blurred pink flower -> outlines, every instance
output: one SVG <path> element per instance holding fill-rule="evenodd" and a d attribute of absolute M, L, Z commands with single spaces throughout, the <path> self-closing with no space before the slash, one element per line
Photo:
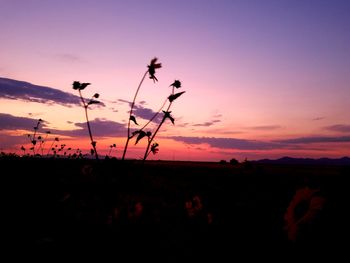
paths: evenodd
<path fill-rule="evenodd" d="M 288 239 L 295 242 L 300 234 L 300 230 L 299 232 L 301 226 L 307 224 L 311 224 L 317 215 L 323 208 L 325 202 L 325 198 L 316 194 L 321 190 L 319 189 L 312 189 L 308 187 L 304 187 L 304 188 L 297 190 L 293 198 L 290 203 L 284 216 L 285 224 L 285 229 L 287 232 Z M 298 215 L 297 210 L 298 206 L 302 205 L 304 201 L 306 205 L 306 210 L 300 215 Z"/>

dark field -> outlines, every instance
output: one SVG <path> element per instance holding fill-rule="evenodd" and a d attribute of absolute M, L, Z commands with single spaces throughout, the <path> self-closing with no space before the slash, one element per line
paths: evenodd
<path fill-rule="evenodd" d="M 114 261 L 129 262 L 143 261 L 160 262 L 191 262 L 212 261 L 217 262 L 246 261 L 252 258 L 274 258 L 280 261 L 303 261 L 303 257 L 318 259 L 327 256 L 349 258 L 349 199 L 350 166 L 320 166 L 249 164 L 229 165 L 231 164 L 152 161 L 148 162 L 108 160 L 98 161 L 88 160 L 39 159 L 10 159 L 2 158 L 0 162 L 5 201 L 6 232 L 10 234 L 6 242 L 17 255 L 29 251 L 28 255 L 43 256 L 49 262 L 58 257 L 69 258 L 72 253 L 80 257 L 107 256 Z M 287 209 L 297 190 L 305 188 L 318 189 L 317 194 L 324 201 L 309 221 L 300 228 L 295 241 L 288 241 L 284 218 Z M 294 210 L 296 220 L 307 212 L 309 205 Z"/>

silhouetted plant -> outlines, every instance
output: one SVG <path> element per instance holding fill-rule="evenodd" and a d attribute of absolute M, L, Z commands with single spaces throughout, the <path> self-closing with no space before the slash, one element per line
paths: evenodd
<path fill-rule="evenodd" d="M 21 149 L 23 152 L 23 157 L 25 154 L 26 150 L 24 146 L 22 144 Z"/>
<path fill-rule="evenodd" d="M 82 151 L 78 148 L 74 151 L 76 152 L 71 155 L 70 154 L 70 158 L 74 159 L 83 158 Z"/>
<path fill-rule="evenodd" d="M 244 159 L 243 164 L 244 168 L 249 169 L 253 167 L 253 165 L 251 161 L 249 161 L 246 157 L 245 160 Z"/>
<path fill-rule="evenodd" d="M 59 141 L 59 138 L 57 137 L 55 137 L 51 144 L 50 148 L 48 149 L 47 156 L 49 156 L 50 151 L 54 151 L 56 149 L 53 147 L 54 143 Z"/>
<path fill-rule="evenodd" d="M 71 147 L 68 147 L 66 151 L 65 150 L 63 155 L 64 155 L 66 158 L 68 153 L 68 158 L 71 156 L 71 153 L 69 153 L 72 149 Z"/>
<path fill-rule="evenodd" d="M 112 144 L 108 147 L 110 148 L 109 152 L 107 156 L 110 157 L 112 149 L 115 148 L 116 148 L 116 144 Z"/>
<path fill-rule="evenodd" d="M 78 90 L 81 101 L 83 105 L 85 111 L 85 115 L 90 138 L 93 149 L 91 149 L 91 153 L 92 155 L 95 154 L 95 158 L 98 159 L 98 154 L 96 148 L 96 141 L 93 140 L 92 132 L 91 129 L 88 116 L 88 109 L 89 105 L 95 104 L 99 104 L 100 102 L 94 99 L 100 98 L 98 93 L 95 93 L 91 99 L 87 102 L 86 101 L 83 97 L 81 91 L 82 90 L 83 90 L 91 83 L 81 83 L 77 81 L 74 81 L 73 84 L 73 88 L 74 90 Z"/>
<path fill-rule="evenodd" d="M 41 138 L 39 148 L 41 150 L 41 154 L 43 157 L 44 153 L 44 146 L 46 142 L 49 135 L 50 134 L 52 133 L 49 131 L 44 132 L 46 133 L 46 135 L 44 139 L 43 140 L 41 135 Z"/>
<path fill-rule="evenodd" d="M 28 134 L 27 136 L 29 139 L 32 145 L 32 147 L 30 147 L 30 150 L 34 151 L 33 152 L 34 157 L 36 154 L 35 149 L 36 143 L 37 145 L 37 140 L 36 136 L 38 132 L 40 125 L 43 121 L 44 120 L 40 119 L 37 122 L 37 123 L 35 127 L 33 127 L 34 132 L 33 130 L 33 135 Z M 41 135 L 40 138 L 41 140 Z"/>
<path fill-rule="evenodd" d="M 161 63 L 157 63 L 158 60 L 159 59 L 155 58 L 151 60 L 150 65 L 147 66 L 148 68 L 146 72 L 144 74 L 137 88 L 132 102 L 130 108 L 128 123 L 127 130 L 127 138 L 124 149 L 122 157 L 122 161 L 123 159 L 124 161 L 128 146 L 130 139 L 136 134 L 130 134 L 130 122 L 133 121 L 137 126 L 138 124 L 136 118 L 133 114 L 133 111 L 138 93 L 147 74 L 149 74 L 149 78 L 153 80 L 155 82 L 159 80 L 155 77 L 156 70 L 162 67 Z"/>
<path fill-rule="evenodd" d="M 61 151 L 62 153 L 64 149 L 66 145 L 67 144 L 61 144 L 57 151 L 58 152 L 58 156 L 59 158 Z M 56 145 L 57 147 L 59 146 L 57 145 Z"/>
<path fill-rule="evenodd" d="M 239 164 L 238 160 L 237 160 L 234 158 L 233 157 L 230 161 L 231 166 L 232 165 L 236 165 Z"/>
<path fill-rule="evenodd" d="M 152 153 L 155 154 L 160 150 L 157 148 L 159 145 L 158 143 L 154 144 L 152 144 L 153 141 L 158 132 L 167 118 L 168 119 L 172 122 L 173 126 L 175 124 L 175 120 L 174 119 L 171 115 L 171 113 L 170 109 L 174 101 L 183 94 L 185 93 L 185 91 L 177 93 L 174 93 L 176 87 L 176 89 L 181 88 L 181 82 L 178 80 L 176 80 L 169 86 L 172 87 L 172 92 L 170 96 L 168 96 L 167 100 L 169 101 L 169 105 L 165 111 L 161 109 L 163 113 L 163 117 L 161 121 L 156 129 L 152 135 L 153 136 L 148 136 L 148 142 L 145 153 L 143 159 L 144 160 L 146 160 L 150 153 L 150 152 L 154 152 Z M 159 114 L 160 110 L 155 114 L 155 116 Z M 156 147 L 152 149 L 151 145 Z M 154 150 L 157 149 L 156 151 Z"/>

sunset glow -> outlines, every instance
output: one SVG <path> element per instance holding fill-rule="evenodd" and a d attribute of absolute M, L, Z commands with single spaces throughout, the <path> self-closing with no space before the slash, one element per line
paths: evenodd
<path fill-rule="evenodd" d="M 213 161 L 235 158 L 239 160 L 250 159 L 279 158 L 284 156 L 317 158 L 324 157 L 337 158 L 350 155 L 350 1 L 330 1 L 264 1 L 198 0 L 180 1 L 156 0 L 148 1 L 76 0 L 68 1 L 46 0 L 0 0 L 0 30 L 2 35 L 0 49 L 0 151 L 21 153 L 21 146 L 31 147 L 26 134 L 31 134 L 39 117 L 45 121 L 38 132 L 51 131 L 47 145 L 56 137 L 68 147 L 81 149 L 88 154 L 90 150 L 90 141 L 87 133 L 85 116 L 76 91 L 72 89 L 73 80 L 92 83 L 83 91 L 87 99 L 99 92 L 102 105 L 92 105 L 89 115 L 99 154 L 103 156 L 109 153 L 111 143 L 117 145 L 110 156 L 121 157 L 127 134 L 128 111 L 136 89 L 151 60 L 156 56 L 163 65 L 156 74 L 159 81 L 155 83 L 147 77 L 137 98 L 135 114 L 141 127 L 172 92 L 169 85 L 178 79 L 182 82 L 181 91 L 187 91 L 173 103 L 171 110 L 176 125 L 167 120 L 155 139 L 160 145 L 158 154 L 150 155 L 150 159 Z M 134 139 L 130 143 L 127 158 L 142 158 L 146 147 L 146 140 L 136 145 Z"/>

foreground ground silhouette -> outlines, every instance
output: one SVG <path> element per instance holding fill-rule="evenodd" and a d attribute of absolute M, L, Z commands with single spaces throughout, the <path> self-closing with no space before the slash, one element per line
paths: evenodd
<path fill-rule="evenodd" d="M 313 258 L 326 255 L 345 256 L 349 229 L 349 200 L 348 187 L 350 166 L 316 166 L 260 165 L 178 162 L 149 162 L 106 160 L 18 159 L 0 159 L 6 196 L 7 209 L 5 215 L 9 218 L 10 244 L 15 251 L 26 251 L 39 255 L 47 254 L 61 256 L 73 253 L 85 256 L 96 254 L 100 256 L 111 255 L 118 258 L 126 258 L 132 262 L 147 260 L 162 262 L 206 261 L 211 260 L 233 260 L 242 256 L 247 259 L 257 257 L 283 257 L 283 261 L 307 255 Z M 309 225 L 301 228 L 297 241 L 290 241 L 285 230 L 284 216 L 296 191 L 304 187 L 319 188 L 319 194 L 325 201 L 319 212 Z M 302 205 L 295 209 L 295 217 L 306 212 Z"/>

